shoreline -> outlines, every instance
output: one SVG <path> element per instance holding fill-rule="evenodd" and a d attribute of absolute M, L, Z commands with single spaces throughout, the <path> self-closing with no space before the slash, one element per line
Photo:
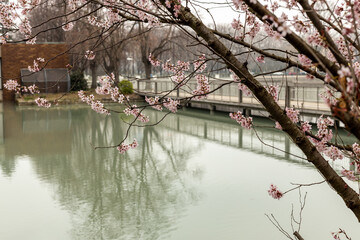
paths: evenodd
<path fill-rule="evenodd" d="M 15 98 L 15 104 L 18 106 L 36 106 L 38 105 L 34 102 L 36 98 L 41 97 L 47 100 L 53 105 L 77 105 L 81 104 L 87 105 L 86 103 L 82 102 L 78 96 L 77 92 L 70 92 L 68 93 L 43 93 L 31 95 L 27 95 L 17 96 Z M 95 100 L 98 100 L 105 104 L 108 103 L 114 103 L 110 96 L 106 95 L 107 96 L 96 94 L 94 90 L 89 90 L 91 91 L 84 91 L 86 95 L 93 94 L 95 98 Z M 133 94 L 127 95 L 126 95 L 131 101 L 142 100 L 144 99 L 141 96 L 134 93 Z"/>

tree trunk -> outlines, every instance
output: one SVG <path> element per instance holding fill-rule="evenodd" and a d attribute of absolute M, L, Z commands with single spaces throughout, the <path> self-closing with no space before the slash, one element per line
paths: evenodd
<path fill-rule="evenodd" d="M 143 65 L 144 63 L 145 75 L 145 80 L 146 80 L 150 81 L 151 79 L 152 66 L 151 63 L 146 56 L 143 55 L 142 59 Z M 145 90 L 146 89 L 151 90 L 151 84 L 150 82 L 146 82 Z"/>
<path fill-rule="evenodd" d="M 91 74 L 92 78 L 91 89 L 95 89 L 97 86 L 97 80 L 96 65 L 97 67 L 96 61 L 92 60 L 91 62 L 90 60 L 90 66 Z"/>
<path fill-rule="evenodd" d="M 116 63 L 114 66 L 114 72 L 113 72 L 115 77 L 114 82 L 115 80 L 115 85 L 117 86 L 119 82 L 119 73 L 118 66 Z"/>
<path fill-rule="evenodd" d="M 143 61 L 144 65 L 145 72 L 145 76 L 146 80 L 150 80 L 152 76 L 152 66 L 150 62 L 151 61 L 145 60 L 147 61 Z"/>

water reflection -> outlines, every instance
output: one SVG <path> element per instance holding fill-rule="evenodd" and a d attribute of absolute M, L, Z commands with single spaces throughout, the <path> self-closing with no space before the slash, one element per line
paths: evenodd
<path fill-rule="evenodd" d="M 0 146 L 2 174 L 10 178 L 16 171 L 19 156 L 27 156 L 37 177 L 49 185 L 53 192 L 53 196 L 70 215 L 72 228 L 69 234 L 69 239 L 169 239 L 172 232 L 176 230 L 178 221 L 186 215 L 188 207 L 199 202 L 203 195 L 199 187 L 205 171 L 202 165 L 192 164 L 191 159 L 203 148 L 205 143 L 209 141 L 236 149 L 241 149 L 296 164 L 306 165 L 305 161 L 283 152 L 275 150 L 260 143 L 254 133 L 243 129 L 226 117 L 214 115 L 203 114 L 199 111 L 183 111 L 175 115 L 169 115 L 159 126 L 131 129 L 129 140 L 136 138 L 140 144 L 137 149 L 121 156 L 115 149 L 101 149 L 94 151 L 90 145 L 105 146 L 119 143 L 126 131 L 127 125 L 122 123 L 119 116 L 104 117 L 97 114 L 86 107 L 62 107 L 45 110 L 37 108 L 17 108 L 12 105 L 4 105 L 4 142 Z M 267 128 L 259 128 L 258 133 L 263 140 L 289 152 L 301 155 L 300 151 L 282 134 L 278 131 Z M 155 121 L 161 119 L 164 113 L 150 110 L 147 114 Z"/>
<path fill-rule="evenodd" d="M 16 170 L 17 156 L 26 155 L 31 158 L 32 164 L 38 176 L 46 182 L 50 183 L 55 193 L 55 197 L 72 215 L 73 227 L 71 235 L 76 239 L 156 239 L 167 234 L 173 229 L 173 224 L 184 212 L 184 207 L 197 201 L 200 195 L 191 183 L 200 179 L 202 175 L 201 169 L 188 168 L 187 162 L 194 150 L 201 148 L 201 144 L 194 145 L 185 141 L 185 136 L 172 137 L 169 130 L 159 131 L 153 127 L 134 129 L 130 134 L 130 139 L 135 137 L 139 140 L 140 146 L 137 150 L 121 156 L 115 149 L 102 149 L 94 151 L 91 147 L 90 143 L 101 146 L 105 146 L 119 142 L 126 129 L 126 125 L 122 124 L 118 116 L 110 117 L 104 117 L 94 113 L 87 108 L 58 108 L 47 110 L 30 108 L 26 109 L 17 109 L 12 106 L 7 106 L 5 110 L 5 156 L 0 163 L 3 173 L 9 176 Z"/>

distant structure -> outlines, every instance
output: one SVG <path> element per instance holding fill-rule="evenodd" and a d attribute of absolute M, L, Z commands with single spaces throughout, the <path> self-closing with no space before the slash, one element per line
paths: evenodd
<path fill-rule="evenodd" d="M 2 99 L 5 101 L 14 100 L 15 93 L 2 88 L 5 82 L 10 79 L 18 81 L 22 85 L 26 85 L 26 86 L 34 84 L 38 86 L 41 92 L 45 93 L 52 92 L 63 92 L 70 89 L 70 79 L 66 67 L 69 62 L 69 56 L 67 52 L 67 44 L 59 43 L 33 44 L 35 45 L 8 43 L 6 44 L 0 45 L 0 86 L 3 94 Z M 44 58 L 45 69 L 36 73 L 28 71 L 28 66 L 33 66 L 34 62 L 37 58 Z"/>

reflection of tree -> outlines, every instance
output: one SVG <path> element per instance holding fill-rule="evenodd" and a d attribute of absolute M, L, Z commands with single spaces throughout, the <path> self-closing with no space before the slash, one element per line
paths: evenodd
<path fill-rule="evenodd" d="M 64 125 L 61 132 L 49 128 L 46 134 L 62 136 L 67 133 L 68 137 L 64 139 L 58 137 L 57 142 L 65 141 L 70 145 L 69 149 L 64 148 L 62 154 L 55 150 L 53 155 L 48 151 L 44 152 L 40 151 L 27 153 L 32 159 L 34 168 L 39 177 L 50 184 L 54 190 L 56 199 L 71 213 L 73 224 L 72 234 L 75 239 L 155 239 L 170 232 L 188 204 L 197 200 L 199 195 L 191 185 L 195 178 L 201 177 L 201 170 L 189 169 L 187 162 L 193 152 L 198 150 L 200 146 L 191 146 L 184 141 L 186 136 L 182 134 L 171 135 L 171 130 L 150 127 L 133 129 L 130 134 L 130 139 L 136 137 L 140 144 L 138 148 L 124 155 L 120 155 L 115 149 L 99 149 L 94 151 L 89 143 L 100 146 L 105 146 L 120 142 L 121 138 L 124 134 L 127 126 L 123 124 L 118 116 L 105 117 L 97 114 L 86 108 L 72 109 L 66 108 L 61 110 L 53 111 L 54 116 L 45 115 L 49 121 L 53 121 L 58 116 L 65 121 L 58 121 Z M 32 111 L 22 111 L 16 116 L 33 122 L 34 118 Z M 39 134 L 44 129 L 39 126 L 39 130 L 35 128 L 29 133 L 22 133 L 33 137 L 44 136 Z M 22 126 L 30 123 L 23 121 Z M 34 137 L 33 141 L 41 141 Z M 13 159 L 7 163 L 14 163 Z M 41 121 L 40 117 L 34 120 Z"/>

